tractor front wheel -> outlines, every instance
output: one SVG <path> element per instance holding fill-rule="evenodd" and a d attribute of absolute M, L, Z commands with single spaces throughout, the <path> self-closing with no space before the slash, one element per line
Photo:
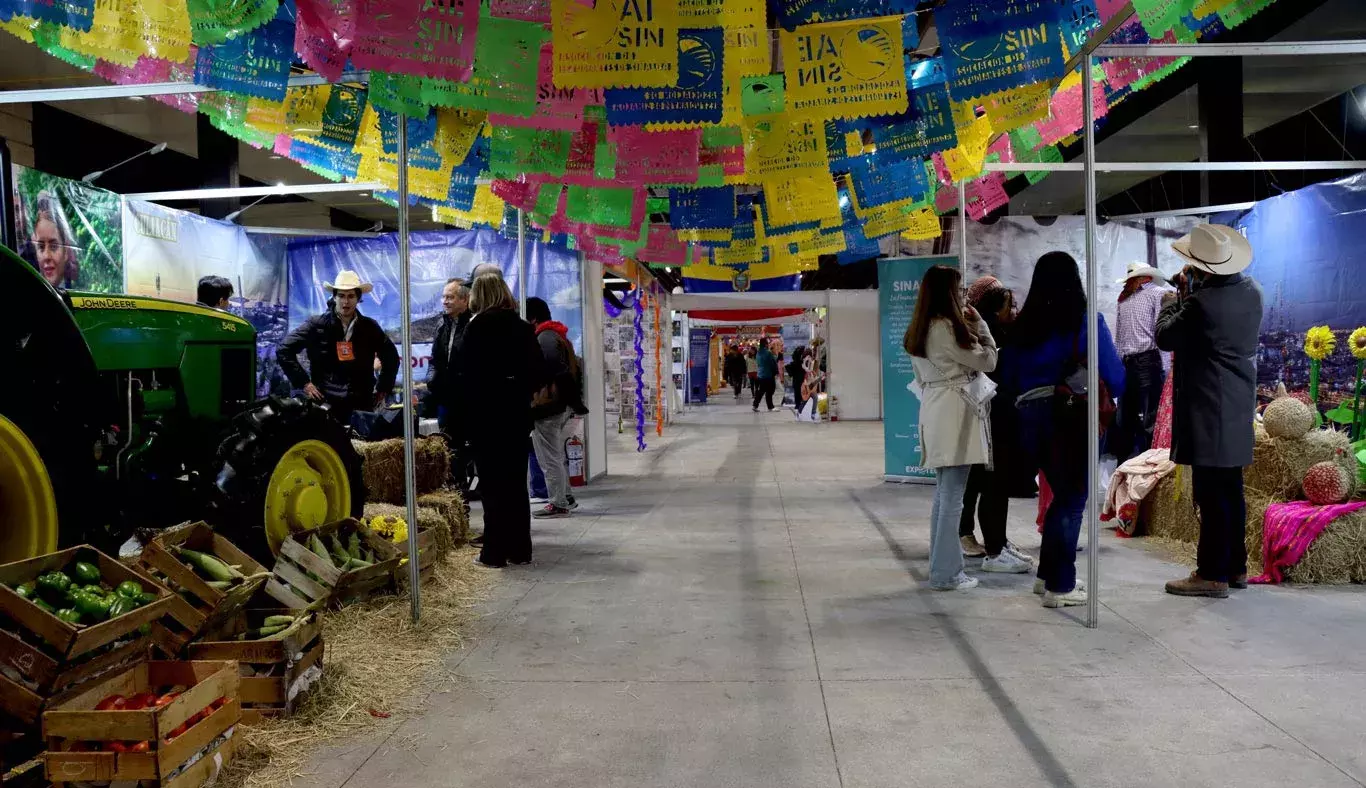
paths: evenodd
<path fill-rule="evenodd" d="M 253 406 L 233 420 L 231 435 L 219 446 L 215 484 L 222 497 L 214 524 L 252 554 L 269 559 L 290 534 L 344 518 L 362 515 L 365 496 L 361 461 L 345 429 L 317 405 L 300 399 L 273 397 Z"/>

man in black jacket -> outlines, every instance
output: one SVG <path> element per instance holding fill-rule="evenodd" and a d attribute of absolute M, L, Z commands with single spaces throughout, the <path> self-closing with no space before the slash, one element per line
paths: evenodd
<path fill-rule="evenodd" d="M 1167 593 L 1185 596 L 1227 597 L 1230 588 L 1246 588 L 1247 558 L 1245 545 L 1246 511 L 1242 470 L 1253 461 L 1256 396 L 1256 354 L 1263 311 L 1262 290 L 1255 280 L 1243 273 L 1253 257 L 1249 242 L 1231 227 L 1201 224 L 1172 247 L 1190 262 L 1181 283 L 1182 297 L 1172 294 L 1158 316 L 1156 339 L 1159 349 L 1173 352 L 1172 462 L 1192 466 L 1193 498 L 1199 509 L 1201 522 L 1196 569 L 1189 577 L 1166 583 Z"/>
<path fill-rule="evenodd" d="M 350 425 L 352 411 L 358 410 L 375 410 L 392 391 L 398 370 L 399 354 L 394 344 L 375 320 L 360 314 L 358 305 L 363 295 L 373 289 L 371 284 L 362 282 L 356 272 L 343 270 L 338 273 L 335 282 L 323 286 L 333 294 L 328 312 L 310 318 L 292 332 L 278 348 L 277 360 L 292 386 L 313 400 L 328 403 L 335 417 L 344 425 Z M 307 352 L 310 370 L 305 371 L 299 360 L 299 354 Z M 381 363 L 377 382 L 374 365 L 376 358 Z"/>
<path fill-rule="evenodd" d="M 462 416 L 457 412 L 455 399 L 459 384 L 458 359 L 463 335 L 471 317 L 468 307 L 469 290 L 465 282 L 453 277 L 444 285 L 442 293 L 443 316 L 432 347 L 431 364 L 428 380 L 429 395 L 436 406 L 438 422 L 442 431 L 450 438 L 451 445 L 453 478 L 463 491 L 469 481 L 461 470 L 465 466 L 463 449 L 467 438 Z"/>
<path fill-rule="evenodd" d="M 579 363 L 567 336 L 567 326 L 551 319 L 549 306 L 543 299 L 532 297 L 526 300 L 526 317 L 535 329 L 537 341 L 542 353 L 545 379 L 551 381 L 533 397 L 532 414 L 534 421 L 532 440 L 537 462 L 544 473 L 549 501 L 545 506 L 532 515 L 542 519 L 568 517 L 575 506 L 569 492 L 570 487 L 564 445 L 564 429 L 572 415 L 586 413 L 581 396 Z"/>

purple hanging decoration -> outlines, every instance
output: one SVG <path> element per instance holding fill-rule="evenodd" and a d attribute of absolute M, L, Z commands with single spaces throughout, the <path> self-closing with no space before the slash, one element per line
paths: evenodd
<path fill-rule="evenodd" d="M 643 452 L 647 446 L 644 438 L 645 432 L 645 405 L 643 400 L 644 388 L 644 369 L 643 365 L 644 351 L 642 342 L 643 338 L 642 316 L 643 312 L 643 299 L 636 297 L 631 305 L 634 313 L 633 317 L 635 362 L 635 406 L 637 445 L 637 452 Z"/>

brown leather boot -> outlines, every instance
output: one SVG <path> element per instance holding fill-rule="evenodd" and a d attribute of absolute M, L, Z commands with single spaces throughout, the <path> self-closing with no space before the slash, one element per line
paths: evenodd
<path fill-rule="evenodd" d="M 1196 572 L 1192 572 L 1189 577 L 1168 582 L 1165 587 L 1167 593 L 1181 596 L 1225 598 L 1229 595 L 1229 583 L 1211 581 L 1201 578 Z"/>
<path fill-rule="evenodd" d="M 1230 579 L 1229 586 L 1232 589 L 1238 589 L 1240 590 L 1248 588 L 1248 583 L 1247 574 L 1243 573 Z"/>

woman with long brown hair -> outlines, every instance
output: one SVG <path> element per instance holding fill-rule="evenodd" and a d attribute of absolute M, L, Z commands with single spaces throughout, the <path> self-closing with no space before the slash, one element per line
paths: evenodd
<path fill-rule="evenodd" d="M 976 378 L 996 367 L 997 349 L 988 327 L 976 311 L 964 303 L 959 270 L 945 266 L 933 266 L 923 277 L 914 314 L 902 343 L 912 358 L 915 378 L 921 390 L 920 437 L 923 467 L 936 469 L 937 483 L 931 518 L 930 585 L 934 590 L 968 590 L 979 582 L 963 573 L 964 564 L 958 533 L 964 495 L 971 466 L 991 463 L 988 423 L 989 403 L 982 399 Z"/>

